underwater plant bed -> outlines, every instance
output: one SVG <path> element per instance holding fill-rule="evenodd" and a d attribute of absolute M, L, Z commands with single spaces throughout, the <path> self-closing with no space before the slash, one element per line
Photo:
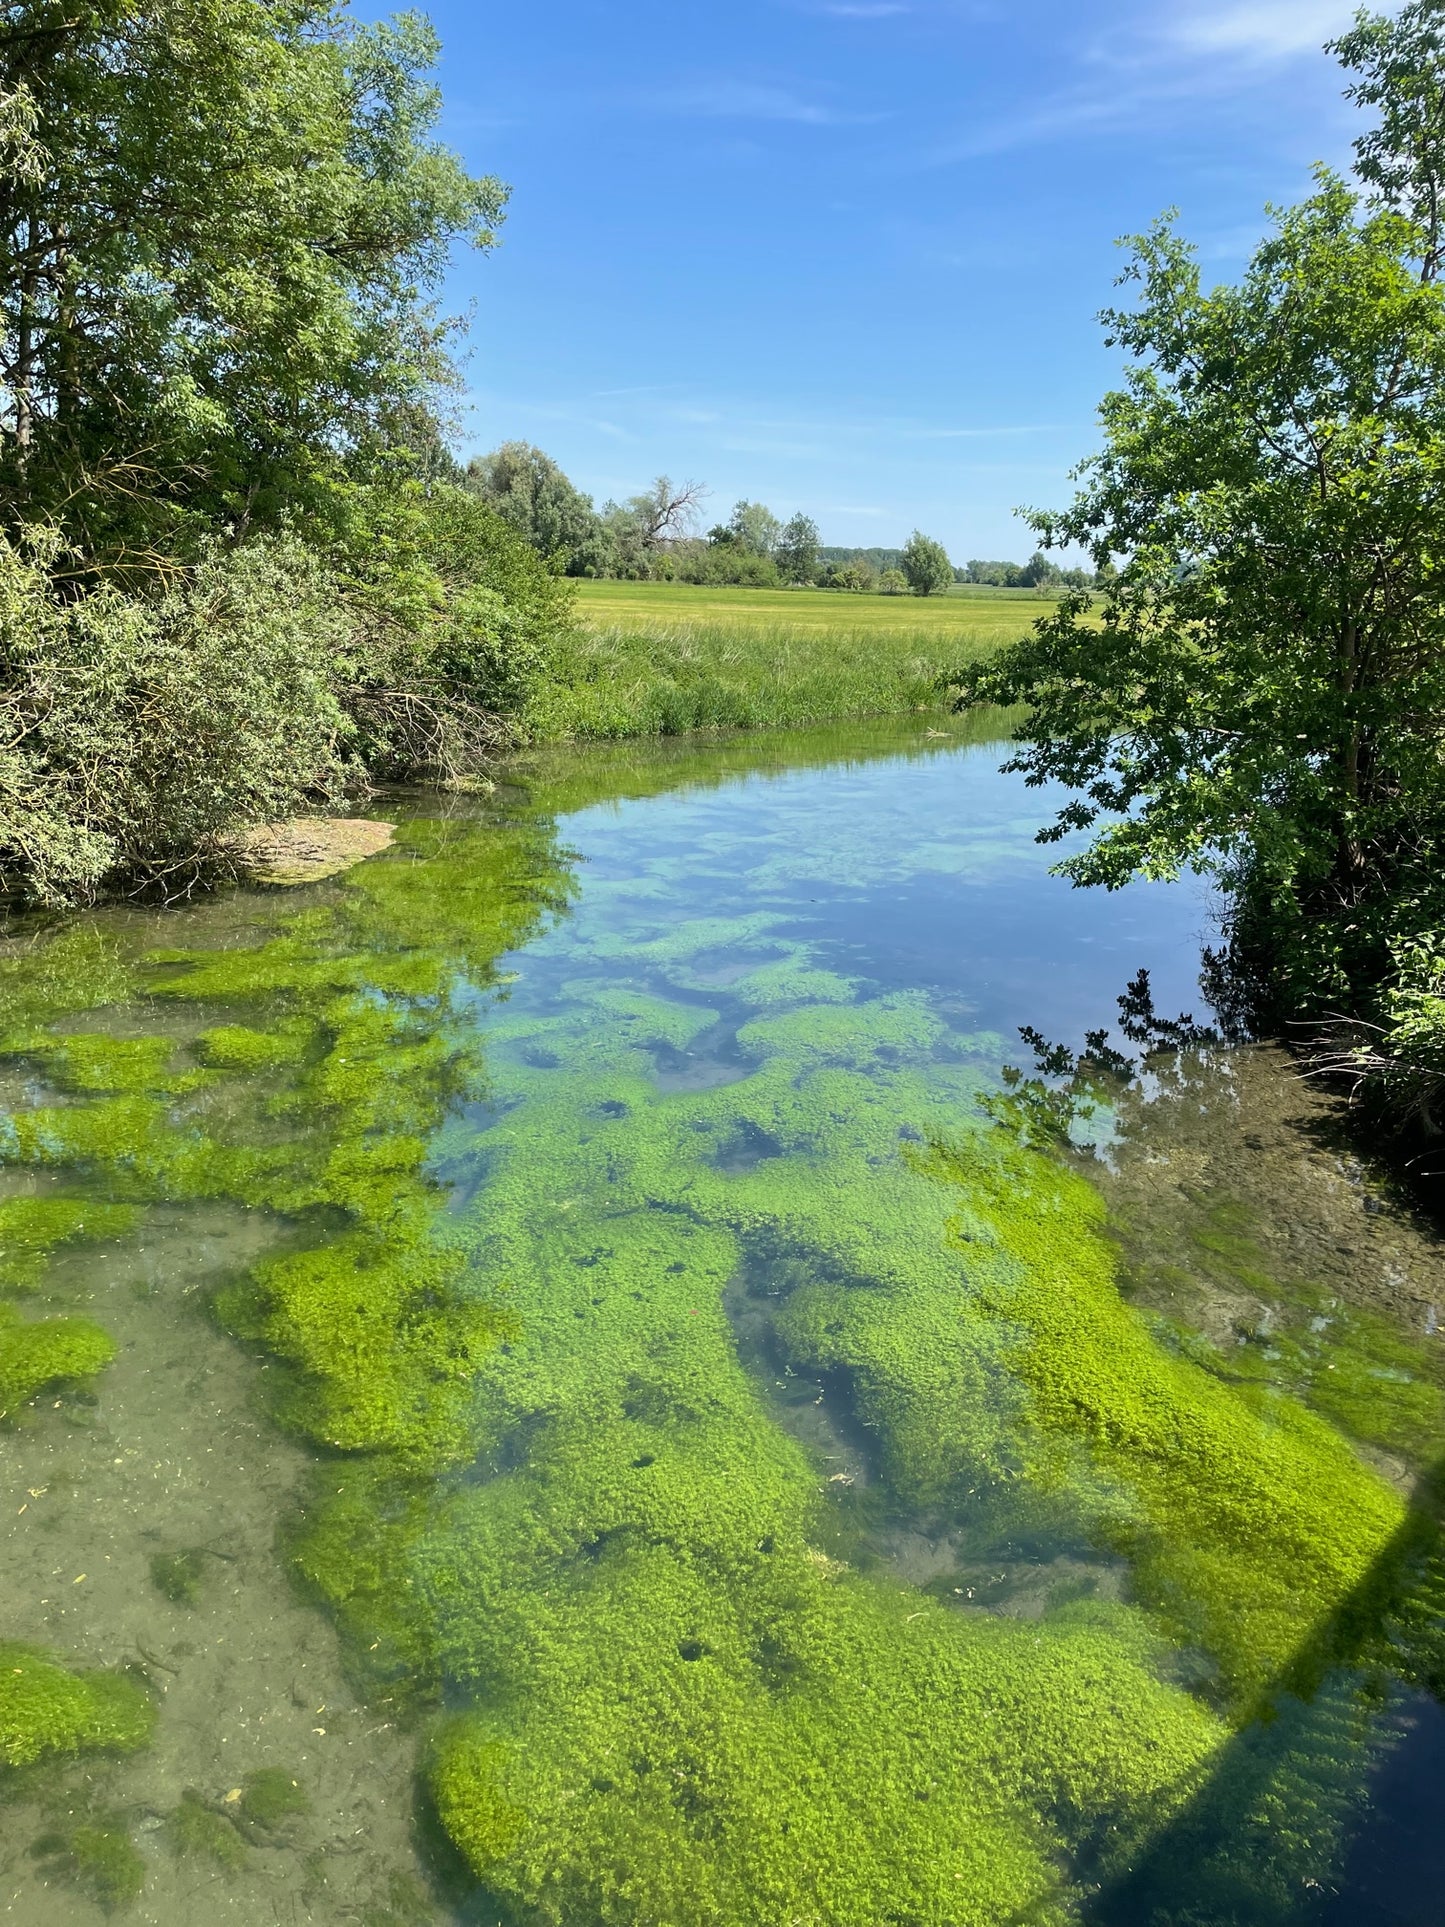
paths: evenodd
<path fill-rule="evenodd" d="M 493 798 L 407 798 L 389 848 L 349 872 L 285 892 L 243 890 L 170 913 L 124 907 L 13 932 L 0 948 L 0 1353 L 17 1385 L 0 1436 L 18 1494 L 0 1577 L 0 1661 L 0 1850 L 18 1918 L 48 1927 L 136 1907 L 149 1920 L 454 1921 L 525 1927 L 974 1927 L 1343 1921 L 1435 1891 L 1439 1854 L 1398 1789 L 1433 1755 L 1444 1591 L 1432 1473 L 1445 1443 L 1445 1257 L 1390 1193 L 1331 1142 L 1327 1100 L 1301 1097 L 1282 1056 L 1207 1037 L 1143 1058 L 1048 1142 L 1027 1129 L 1024 1024 L 1075 1050 L 1143 966 L 1161 1011 L 1192 1008 L 1209 906 L 1189 889 L 1140 884 L 1106 899 L 1068 890 L 1031 840 L 1038 800 L 999 772 L 999 718 L 877 723 L 716 744 L 521 758 Z"/>

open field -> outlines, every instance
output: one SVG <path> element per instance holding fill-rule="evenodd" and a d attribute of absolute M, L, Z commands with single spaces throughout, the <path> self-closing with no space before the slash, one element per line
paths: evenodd
<path fill-rule="evenodd" d="M 714 589 L 672 584 L 586 581 L 579 584 L 579 630 L 529 711 L 529 727 L 538 742 L 669 734 L 699 729 L 789 726 L 832 718 L 884 714 L 940 706 L 948 673 L 1024 635 L 1045 604 L 1030 592 L 976 590 L 946 597 L 886 597 L 813 590 Z"/>
<path fill-rule="evenodd" d="M 676 583 L 582 580 L 577 583 L 579 612 L 595 629 L 614 626 L 737 625 L 840 631 L 905 630 L 921 636 L 968 634 L 994 645 L 1025 633 L 1046 602 L 1033 591 L 962 587 L 942 596 L 856 594 L 822 589 L 756 589 L 733 587 L 700 587 Z"/>

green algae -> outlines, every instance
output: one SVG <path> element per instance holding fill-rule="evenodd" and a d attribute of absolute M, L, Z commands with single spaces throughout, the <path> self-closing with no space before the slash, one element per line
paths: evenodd
<path fill-rule="evenodd" d="M 69 1317 L 26 1321 L 12 1308 L 0 1302 L 0 1421 L 12 1420 L 42 1392 L 89 1378 L 103 1369 L 115 1354 L 114 1342 L 102 1328 L 88 1319 Z"/>
<path fill-rule="evenodd" d="M 172 1603 L 193 1608 L 200 1603 L 201 1584 L 206 1568 L 207 1553 L 201 1548 L 186 1548 L 174 1552 L 153 1554 L 149 1562 L 149 1574 L 154 1588 Z"/>
<path fill-rule="evenodd" d="M 999 1280 L 990 1293 L 992 1310 L 1019 1328 L 1014 1367 L 1031 1394 L 1032 1415 L 1051 1435 L 1083 1441 L 1095 1466 L 1117 1481 L 1117 1495 L 1101 1495 L 1097 1532 L 1131 1557 L 1137 1587 L 1181 1639 L 1201 1645 L 1218 1659 L 1230 1694 L 1247 1706 L 1280 1672 L 1317 1623 L 1360 1584 L 1405 1517 L 1403 1503 L 1327 1424 L 1292 1401 L 1227 1386 L 1166 1346 L 1118 1296 L 1109 1248 L 1099 1236 L 1103 1206 L 1083 1181 L 1018 1149 L 994 1145 L 937 1151 L 930 1164 L 967 1199 L 961 1240 L 991 1236 L 1000 1255 L 1018 1266 L 1017 1281 Z"/>
<path fill-rule="evenodd" d="M 123 1816 L 112 1814 L 55 1828 L 38 1837 L 31 1846 L 31 1855 L 41 1862 L 49 1876 L 67 1882 L 110 1913 L 141 1897 L 145 1880 L 145 1864 L 128 1831 Z"/>
<path fill-rule="evenodd" d="M 1239 1204 L 1214 1202 L 1189 1231 L 1189 1242 L 1207 1275 L 1262 1301 L 1261 1311 L 1234 1320 L 1233 1343 L 1221 1343 L 1181 1330 L 1179 1344 L 1197 1361 L 1228 1382 L 1281 1388 L 1357 1440 L 1407 1455 L 1414 1463 L 1425 1464 L 1445 1449 L 1445 1374 L 1393 1322 L 1365 1307 L 1344 1302 L 1336 1292 L 1305 1280 L 1282 1280 L 1274 1274 L 1252 1214 Z"/>
<path fill-rule="evenodd" d="M 218 1069 L 249 1071 L 261 1071 L 295 1066 L 305 1059 L 318 1039 L 318 1029 L 310 1019 L 303 1017 L 283 1021 L 267 1032 L 239 1024 L 219 1026 L 201 1034 L 196 1041 L 196 1051 L 205 1065 Z"/>
<path fill-rule="evenodd" d="M 162 1036 L 117 1038 L 100 1033 L 35 1037 L 28 1051 L 50 1082 L 67 1091 L 106 1093 L 157 1092 L 178 1093 L 193 1089 L 204 1081 L 199 1072 L 171 1072 L 170 1065 L 175 1052 L 174 1039 Z"/>
<path fill-rule="evenodd" d="M 121 1239 L 135 1227 L 135 1212 L 126 1206 L 102 1203 L 83 1197 L 55 1196 L 19 1196 L 0 1200 L 0 1289 L 14 1291 L 34 1289 L 41 1282 L 50 1256 L 60 1246 L 75 1242 Z"/>
<path fill-rule="evenodd" d="M 234 1871 L 246 1862 L 247 1847 L 229 1817 L 206 1802 L 198 1793 L 188 1789 L 165 1822 L 166 1843 L 177 1857 L 207 1860 L 227 1870 Z"/>
<path fill-rule="evenodd" d="M 14 1643 L 0 1643 L 0 1762 L 11 1767 L 26 1767 L 45 1757 L 70 1755 L 86 1751 L 131 1752 L 148 1743 L 155 1721 L 155 1708 L 146 1694 L 126 1676 L 99 1672 L 73 1672 L 41 1650 Z"/>
<path fill-rule="evenodd" d="M 243 1823 L 271 1834 L 310 1811 L 311 1802 L 300 1782 L 284 1768 L 270 1767 L 253 1770 L 243 1780 L 238 1812 Z"/>
<path fill-rule="evenodd" d="M 1082 1180 L 969 1119 L 994 1070 L 999 1043 L 953 1031 L 920 993 L 882 995 L 824 969 L 765 912 L 586 935 L 556 1000 L 487 1017 L 484 1077 L 478 1015 L 503 988 L 498 956 L 536 933 L 567 896 L 548 837 L 522 819 L 483 836 L 463 823 L 407 826 L 400 861 L 357 872 L 336 905 L 273 913 L 273 933 L 245 947 L 134 958 L 125 994 L 208 1020 L 194 1044 L 77 1055 L 63 1000 L 32 1008 L 15 1047 L 81 1103 L 43 1105 L 8 1120 L 3 1155 L 19 1165 L 100 1174 L 123 1199 L 225 1197 L 287 1217 L 296 1243 L 218 1301 L 222 1318 L 282 1361 L 277 1414 L 333 1454 L 288 1542 L 298 1573 L 335 1612 L 357 1675 L 380 1700 L 440 1709 L 429 1780 L 443 1824 L 490 1892 L 520 1920 L 653 1927 L 794 1920 L 818 1927 L 1064 1919 L 1089 1868 L 1130 1856 L 1205 1800 L 1236 1721 L 1264 1702 L 1321 1621 L 1338 1615 L 1402 1524 L 1403 1506 L 1327 1424 L 1269 1382 L 1226 1373 L 1120 1299 L 1097 1196 Z M 867 1437 L 883 1504 L 986 1541 L 1000 1529 L 1129 1568 L 1129 1600 L 1052 1597 L 1038 1620 L 928 1596 L 850 1549 L 841 1499 L 741 1366 L 723 1295 L 743 1275 L 768 1280 L 772 1337 L 789 1368 L 833 1374 Z M 727 1024 L 728 1082 L 664 1090 L 658 1067 Z M 1209 1655 L 1208 1700 L 1184 1687 L 1195 1647 Z M 108 953 L 95 980 L 118 1002 L 118 963 Z M 752 966 L 723 983 L 719 950 Z"/>

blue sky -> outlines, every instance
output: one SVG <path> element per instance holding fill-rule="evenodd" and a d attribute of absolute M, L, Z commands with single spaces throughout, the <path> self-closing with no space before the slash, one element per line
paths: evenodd
<path fill-rule="evenodd" d="M 1118 369 L 1094 319 L 1121 263 L 1113 241 L 1175 204 L 1215 278 L 1232 278 L 1264 224 L 1264 203 L 1300 197 L 1314 159 L 1345 160 L 1356 122 L 1322 43 L 1351 10 L 1322 0 L 1199 0 L 1161 6 L 1048 0 L 732 0 L 729 5 L 623 0 L 537 0 L 507 7 L 436 0 L 428 9 L 443 39 L 444 136 L 476 170 L 499 173 L 514 190 L 501 248 L 457 263 L 447 298 L 473 310 L 465 423 L 468 453 L 520 436 L 546 448 L 597 499 L 633 493 L 661 471 L 706 482 L 712 520 L 743 495 L 814 515 L 829 543 L 895 544 L 919 525 L 957 558 L 1025 555 L 1032 545 L 1012 510 L 1067 499 L 1067 470 L 1095 444 L 1094 407 Z"/>

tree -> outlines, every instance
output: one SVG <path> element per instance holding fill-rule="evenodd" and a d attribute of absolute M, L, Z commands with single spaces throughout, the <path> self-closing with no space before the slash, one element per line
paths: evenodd
<path fill-rule="evenodd" d="M 1061 584 L 1063 580 L 1063 570 L 1040 550 L 1036 550 L 1029 560 L 1018 573 L 1019 585 L 1042 591 Z"/>
<path fill-rule="evenodd" d="M 967 579 L 973 584 L 1003 587 L 1021 587 L 1023 572 L 1021 565 L 1006 561 L 971 560 L 967 565 L 966 572 Z"/>
<path fill-rule="evenodd" d="M 665 474 L 658 477 L 649 491 L 629 499 L 627 510 L 636 526 L 644 547 L 652 549 L 665 539 L 686 537 L 695 526 L 699 507 L 709 492 L 703 484 L 690 481 L 675 486 Z"/>
<path fill-rule="evenodd" d="M 506 195 L 495 179 L 475 179 L 431 137 L 439 100 L 422 76 L 437 54 L 430 28 L 415 14 L 375 26 L 350 20 L 332 0 L 31 0 L 0 15 L 0 141 L 0 509 L 9 523 L 61 514 L 80 554 L 134 567 L 162 563 L 195 533 L 227 523 L 237 535 L 321 507 L 349 452 L 377 442 L 389 409 L 426 396 L 447 375 L 446 328 L 430 315 L 421 297 L 438 282 L 453 238 L 489 247 Z"/>
<path fill-rule="evenodd" d="M 735 504 L 728 525 L 737 543 L 753 555 L 773 556 L 782 532 L 782 525 L 776 516 L 764 504 L 740 500 Z"/>
<path fill-rule="evenodd" d="M 540 554 L 570 576 L 598 569 L 605 559 L 600 523 L 591 498 L 576 489 L 555 461 L 539 449 L 523 441 L 510 441 L 468 465 L 464 486 L 487 501 Z"/>
<path fill-rule="evenodd" d="M 794 514 L 784 526 L 777 541 L 774 554 L 782 580 L 793 583 L 804 584 L 813 582 L 818 574 L 820 554 L 820 536 L 816 523 L 808 516 L 800 512 Z"/>
<path fill-rule="evenodd" d="M 1445 450 L 1445 296 L 1440 279 L 1445 161 L 1445 57 L 1438 0 L 1418 0 L 1395 19 L 1362 17 L 1333 49 L 1356 77 L 1351 96 L 1379 114 L 1379 126 L 1356 143 L 1356 187 L 1321 167 L 1314 195 L 1278 217 L 1238 285 L 1204 291 L 1196 255 L 1164 220 L 1137 240 L 1124 280 L 1139 292 L 1135 306 L 1109 311 L 1104 322 L 1136 364 L 1103 406 L 1105 448 L 1082 468 L 1084 487 L 1068 510 L 1030 518 L 1048 546 L 1077 542 L 1091 550 L 1107 595 L 1101 627 L 1085 619 L 1086 596 L 1067 594 L 1030 640 L 967 678 L 967 698 L 1031 705 L 1015 764 L 1035 784 L 1062 780 L 1074 793 L 1043 838 L 1094 826 L 1095 840 L 1059 866 L 1077 881 L 1119 885 L 1131 876 L 1219 866 L 1236 891 L 1237 930 L 1258 932 L 1273 982 L 1295 1010 L 1345 1000 L 1382 979 L 1399 932 L 1440 918 L 1439 865 L 1445 845 L 1445 577 L 1439 541 Z"/>
<path fill-rule="evenodd" d="M 820 586 L 856 593 L 867 593 L 873 589 L 876 578 L 873 570 L 866 558 L 860 555 L 848 561 L 829 564 L 823 574 Z"/>
<path fill-rule="evenodd" d="M 915 529 L 902 551 L 901 566 L 910 588 L 915 594 L 923 596 L 945 591 L 953 583 L 953 567 L 942 544 L 924 536 Z"/>
<path fill-rule="evenodd" d="M 906 592 L 909 586 L 907 578 L 901 569 L 890 568 L 883 571 L 878 578 L 879 592 L 888 595 L 894 595 Z"/>
<path fill-rule="evenodd" d="M 647 579 L 663 567 L 663 544 L 689 541 L 697 522 L 699 509 L 709 492 L 704 485 L 691 481 L 676 486 L 666 475 L 659 476 L 649 490 L 632 497 L 624 504 L 607 501 L 600 512 L 601 533 L 608 549 L 608 571 L 629 579 Z"/>

